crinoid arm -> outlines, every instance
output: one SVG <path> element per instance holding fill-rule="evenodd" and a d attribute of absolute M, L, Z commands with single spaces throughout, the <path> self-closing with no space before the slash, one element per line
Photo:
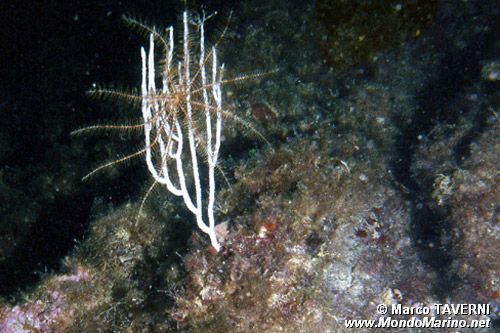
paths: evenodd
<path fill-rule="evenodd" d="M 133 106 L 140 106 L 143 98 L 134 91 L 128 91 L 124 88 L 108 87 L 98 85 L 94 85 L 93 88 L 87 91 L 87 94 L 95 98 L 119 102 Z"/>
<path fill-rule="evenodd" d="M 89 179 L 104 169 L 120 164 L 122 164 L 128 162 L 145 154 L 146 153 L 146 149 L 141 149 L 143 150 L 135 151 L 137 152 L 122 157 L 103 164 L 99 166 L 83 177 L 82 180 L 84 181 Z"/>
<path fill-rule="evenodd" d="M 120 131 L 131 132 L 142 131 L 144 127 L 144 123 L 138 123 L 136 124 L 126 124 L 122 125 L 108 124 L 95 125 L 87 126 L 73 131 L 69 134 L 73 136 L 84 134 L 88 132 L 112 131 Z"/>

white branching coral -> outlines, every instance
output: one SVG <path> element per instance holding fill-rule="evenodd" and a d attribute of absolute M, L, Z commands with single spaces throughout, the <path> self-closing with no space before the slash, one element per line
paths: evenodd
<path fill-rule="evenodd" d="M 192 59 L 192 41 L 190 36 L 188 14 L 183 12 L 183 46 L 182 59 L 174 65 L 173 61 L 174 40 L 172 27 L 168 28 L 167 39 L 162 37 L 166 57 L 161 77 L 162 90 L 156 88 L 154 49 L 155 34 L 151 34 L 148 53 L 141 47 L 142 65 L 142 113 L 144 121 L 145 153 L 148 169 L 156 182 L 164 185 L 172 194 L 182 197 L 187 208 L 195 215 L 197 224 L 200 230 L 209 235 L 212 246 L 219 252 L 221 246 L 216 238 L 214 216 L 216 187 L 215 172 L 221 141 L 222 119 L 222 99 L 221 84 L 223 67 L 217 64 L 217 51 L 215 46 L 207 53 L 205 49 L 204 18 L 197 22 L 199 33 L 199 53 L 197 59 Z M 206 161 L 208 173 L 207 179 L 202 182 L 200 171 L 200 163 Z M 188 189 L 186 177 L 190 177 L 195 188 L 192 196 Z M 200 115 L 204 115 L 205 123 L 199 121 Z M 191 163 L 184 163 L 187 157 Z M 204 188 L 207 196 L 204 201 Z"/>
<path fill-rule="evenodd" d="M 134 131 L 139 130 L 144 132 L 144 148 L 136 152 L 104 164 L 96 168 L 82 179 L 87 179 L 101 170 L 144 155 L 147 167 L 154 180 L 154 184 L 147 193 L 157 184 L 162 184 L 174 195 L 182 198 L 187 208 L 195 215 L 198 228 L 208 235 L 215 250 L 219 251 L 221 246 L 216 234 L 215 217 L 216 181 L 215 176 L 221 143 L 221 136 L 223 119 L 229 119 L 248 129 L 262 139 L 268 141 L 250 124 L 222 107 L 222 88 L 224 84 L 240 82 L 247 79 L 258 78 L 271 72 L 238 76 L 230 79 L 223 79 L 224 66 L 218 64 L 217 53 L 217 46 L 227 30 L 224 30 L 217 43 L 206 49 L 204 24 L 210 16 L 202 16 L 196 19 L 190 18 L 187 12 L 183 12 L 182 46 L 176 51 L 174 47 L 174 30 L 170 26 L 164 34 L 132 18 L 124 18 L 127 22 L 149 34 L 149 51 L 141 47 L 142 69 L 142 82 L 140 94 L 100 87 L 94 89 L 89 92 L 94 96 L 112 98 L 141 105 L 142 117 L 141 123 L 124 125 L 114 124 L 90 126 L 71 132 L 75 135 L 95 131 Z M 155 62 L 155 44 L 160 48 L 162 57 L 159 66 Z M 189 30 L 191 24 L 195 26 L 194 32 Z M 161 82 L 161 88 L 157 88 L 157 82 Z M 141 205 L 140 214 L 147 195 Z M 156 68 L 161 70 L 158 76 Z"/>

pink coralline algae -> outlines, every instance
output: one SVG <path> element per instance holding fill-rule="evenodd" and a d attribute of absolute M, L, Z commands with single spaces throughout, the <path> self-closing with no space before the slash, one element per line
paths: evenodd
<path fill-rule="evenodd" d="M 11 308 L 5 307 L 0 309 L 0 332 L 5 333 L 56 332 L 62 327 L 68 327 L 71 323 L 75 315 L 76 310 L 74 302 L 69 300 L 79 288 L 75 288 L 75 284 L 91 280 L 91 276 L 89 272 L 82 267 L 78 267 L 74 274 L 64 275 L 54 278 L 48 280 L 44 289 L 40 293 L 36 300 L 31 300 Z"/>

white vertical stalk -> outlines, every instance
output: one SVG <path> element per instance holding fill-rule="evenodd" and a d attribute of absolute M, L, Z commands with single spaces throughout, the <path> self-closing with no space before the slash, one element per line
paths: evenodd
<path fill-rule="evenodd" d="M 202 128 L 195 128 L 193 112 L 190 44 L 187 12 L 183 12 L 183 60 L 178 62 L 177 75 L 171 75 L 174 43 L 173 38 L 173 28 L 168 28 L 168 43 L 162 81 L 163 85 L 161 94 L 156 93 L 154 58 L 154 44 L 153 35 L 150 36 L 150 46 L 148 55 L 141 47 L 142 71 L 142 111 L 144 123 L 146 162 L 149 171 L 157 182 L 165 185 L 172 194 L 182 197 L 187 208 L 195 215 L 198 227 L 205 233 L 209 235 L 212 245 L 218 252 L 221 247 L 216 237 L 214 216 L 215 200 L 215 169 L 221 142 L 222 117 L 221 90 L 220 84 L 222 67 L 218 68 L 216 49 L 212 48 L 212 65 L 211 82 L 207 82 L 204 28 L 204 17 L 199 23 L 200 39 L 199 71 L 195 75 L 194 80 L 201 78 L 201 90 L 203 101 L 196 101 L 196 105 L 204 104 L 203 112 L 205 113 L 206 123 L 205 134 Z M 203 220 L 204 211 L 202 207 L 202 190 L 196 145 L 197 140 L 204 141 L 199 135 L 206 135 L 206 148 L 208 160 L 208 195 L 206 213 L 208 220 L 208 225 Z M 190 153 L 192 172 L 192 180 L 194 184 L 194 201 L 191 197 L 186 184 L 186 174 L 183 164 L 184 129 L 187 135 Z M 178 179 L 178 186 L 174 185 L 171 179 L 171 168 L 175 168 Z M 159 147 L 159 158 L 155 158 L 152 150 L 154 145 Z M 215 112 L 215 131 L 212 121 Z M 176 83 L 172 78 L 177 76 Z M 178 101 L 180 95 L 183 101 Z"/>

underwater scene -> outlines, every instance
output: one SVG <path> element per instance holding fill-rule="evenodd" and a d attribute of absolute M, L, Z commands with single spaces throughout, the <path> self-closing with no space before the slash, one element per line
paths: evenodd
<path fill-rule="evenodd" d="M 276 0 L 28 1 L 1 1 L 0 7 L 0 333 L 61 332 L 288 332 L 313 333 L 362 332 L 498 332 L 500 328 L 500 130 L 500 41 L 498 31 L 500 8 L 495 0 Z"/>

